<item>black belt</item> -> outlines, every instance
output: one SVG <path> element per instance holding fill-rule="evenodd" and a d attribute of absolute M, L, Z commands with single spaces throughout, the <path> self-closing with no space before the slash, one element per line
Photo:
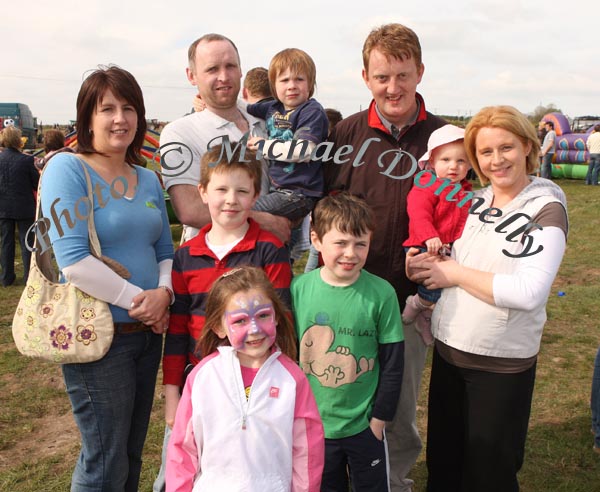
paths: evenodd
<path fill-rule="evenodd" d="M 115 333 L 122 334 L 129 334 L 143 332 L 151 331 L 151 327 L 140 322 L 132 322 L 130 323 L 114 323 Z"/>

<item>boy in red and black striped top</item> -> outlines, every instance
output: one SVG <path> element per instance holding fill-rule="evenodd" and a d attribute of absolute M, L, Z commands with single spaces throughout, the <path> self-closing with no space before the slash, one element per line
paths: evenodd
<path fill-rule="evenodd" d="M 198 187 L 203 201 L 208 206 L 212 222 L 201 229 L 198 235 L 183 244 L 175 254 L 172 276 L 175 301 L 171 308 L 171 316 L 164 349 L 163 368 L 166 401 L 165 414 L 167 425 L 172 427 L 187 364 L 196 365 L 202 356 L 195 348 L 203 328 L 205 319 L 205 302 L 207 294 L 214 281 L 228 270 L 243 265 L 250 265 L 263 268 L 283 301 L 290 306 L 289 288 L 291 279 L 291 270 L 288 252 L 284 245 L 275 235 L 261 229 L 257 223 L 249 218 L 250 211 L 259 195 L 262 169 L 261 162 L 246 150 L 245 160 L 240 155 L 240 146 L 229 156 L 221 146 L 216 146 L 204 154 L 201 163 L 201 179 Z"/>

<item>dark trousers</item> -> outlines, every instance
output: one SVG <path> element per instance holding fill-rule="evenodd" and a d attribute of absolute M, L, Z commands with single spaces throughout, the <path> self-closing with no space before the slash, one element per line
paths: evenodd
<path fill-rule="evenodd" d="M 18 227 L 19 239 L 24 272 L 24 280 L 26 281 L 28 276 L 30 263 L 31 253 L 26 247 L 26 238 L 27 232 L 33 223 L 33 219 L 10 219 L 2 218 L 0 221 L 0 241 L 1 245 L 0 254 L 0 265 L 1 269 L 0 276 L 0 283 L 4 286 L 8 286 L 14 283 L 16 277 L 14 268 L 15 248 L 15 227 Z"/>
<path fill-rule="evenodd" d="M 511 492 L 519 490 L 517 474 L 523 464 L 525 443 L 535 377 L 535 365 L 526 371 L 515 374 L 504 374 L 460 368 L 447 362 L 434 350 L 429 396 L 427 444 L 428 492 Z"/>
<path fill-rule="evenodd" d="M 389 492 L 389 461 L 386 440 L 379 441 L 368 426 L 365 430 L 353 436 L 339 439 L 325 439 L 325 464 L 322 479 L 321 492 L 348 492 L 349 488 L 348 474 L 349 474 L 353 492 Z"/>

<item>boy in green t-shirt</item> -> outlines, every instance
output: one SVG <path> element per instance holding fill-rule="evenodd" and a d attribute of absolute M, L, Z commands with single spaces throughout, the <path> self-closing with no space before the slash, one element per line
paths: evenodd
<path fill-rule="evenodd" d="M 385 439 L 385 423 L 393 418 L 400 394 L 404 359 L 404 340 L 399 307 L 394 288 L 386 281 L 361 269 L 367 258 L 374 222 L 373 213 L 364 201 L 345 193 L 321 199 L 313 211 L 311 238 L 314 246 L 322 255 L 324 266 L 294 279 L 291 288 L 293 308 L 298 335 L 300 364 L 309 379 L 323 422 L 326 440 L 325 463 L 321 491 L 348 491 L 348 472 L 355 492 L 389 490 L 387 445 Z"/>

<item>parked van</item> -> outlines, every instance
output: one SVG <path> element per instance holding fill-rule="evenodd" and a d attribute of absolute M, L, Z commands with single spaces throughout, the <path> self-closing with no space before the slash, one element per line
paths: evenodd
<path fill-rule="evenodd" d="M 29 108 L 26 104 L 18 103 L 0 103 L 0 130 L 8 126 L 13 125 L 21 129 L 23 136 L 27 138 L 25 148 L 32 149 L 36 147 L 36 132 L 37 134 L 36 121 Z"/>

